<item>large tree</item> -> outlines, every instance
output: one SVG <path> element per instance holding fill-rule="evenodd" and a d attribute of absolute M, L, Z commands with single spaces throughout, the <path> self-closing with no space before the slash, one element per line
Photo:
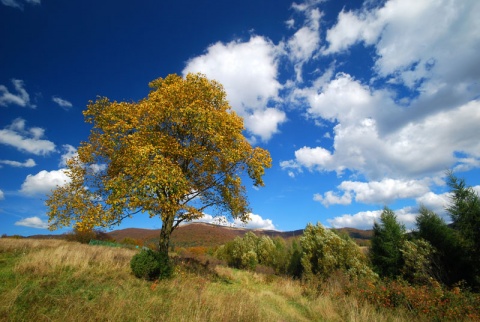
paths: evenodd
<path fill-rule="evenodd" d="M 249 209 L 242 177 L 246 172 L 256 186 L 264 186 L 263 177 L 265 169 L 271 166 L 270 152 L 258 147 L 253 148 L 243 135 L 243 120 L 230 107 L 222 86 L 200 74 L 189 74 L 185 78 L 175 75 L 157 79 L 150 83 L 151 90 L 148 97 L 137 102 L 115 102 L 103 97 L 89 103 L 84 113 L 87 122 L 93 125 L 88 141 L 81 144 L 77 156 L 69 160 L 67 172 L 69 182 L 53 191 L 47 200 L 50 229 L 73 225 L 80 230 L 87 230 L 97 226 L 108 227 L 119 223 L 125 218 L 141 212 L 161 217 L 162 225 L 159 241 L 159 252 L 167 254 L 171 232 L 181 223 L 202 217 L 206 209 L 216 208 L 223 214 L 228 214 L 245 222 L 249 219 Z"/>

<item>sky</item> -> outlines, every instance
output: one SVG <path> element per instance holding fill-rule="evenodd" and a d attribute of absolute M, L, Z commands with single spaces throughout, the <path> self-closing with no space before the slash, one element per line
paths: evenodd
<path fill-rule="evenodd" d="M 480 193 L 480 6 L 479 0 L 309 0 L 294 2 L 286 0 L 254 0 L 232 1 L 213 0 L 143 1 L 103 0 L 0 0 L 0 234 L 18 235 L 49 234 L 45 202 L 50 190 L 65 183 L 65 162 L 88 137 L 91 125 L 85 123 L 82 113 L 89 101 L 101 96 L 118 101 L 137 101 L 147 96 L 149 81 L 175 73 L 181 75 L 200 72 L 224 85 L 231 107 L 244 118 L 245 134 L 251 144 L 269 150 L 274 161 L 264 177 L 266 186 L 258 189 L 245 180 L 251 210 L 251 220 L 245 227 L 286 231 L 302 229 L 309 223 L 320 223 L 327 227 L 348 227 L 370 229 L 385 205 L 394 210 L 399 221 L 412 230 L 421 204 L 450 220 L 444 208 L 449 202 L 449 190 L 445 183 L 446 171 L 451 170 Z M 133 227 L 157 229 L 161 227 L 160 218 L 141 214 L 112 229 Z M 211 222 L 216 219 L 207 213 L 201 221 Z M 54 233 L 63 233 L 71 229 L 65 228 Z M 243 227 L 239 222 L 229 221 L 234 225 Z"/>

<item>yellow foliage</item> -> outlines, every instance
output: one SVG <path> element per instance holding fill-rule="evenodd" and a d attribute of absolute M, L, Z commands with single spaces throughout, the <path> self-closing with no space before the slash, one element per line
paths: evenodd
<path fill-rule="evenodd" d="M 231 109 L 222 86 L 200 74 L 190 74 L 183 78 L 175 74 L 150 82 L 151 90 L 147 97 L 137 102 L 115 102 L 102 97 L 90 103 L 84 112 L 85 120 L 93 126 L 88 141 L 82 143 L 78 150 L 78 155 L 69 161 L 67 174 L 71 181 L 53 191 L 47 201 L 50 226 L 54 229 L 74 223 L 79 230 L 119 223 L 124 218 L 139 212 L 145 212 L 152 216 L 160 216 L 167 235 L 181 222 L 201 217 L 205 208 L 215 206 L 242 220 L 246 220 L 249 209 L 241 176 L 244 171 L 252 179 L 255 186 L 264 186 L 262 177 L 266 168 L 272 166 L 269 152 L 258 147 L 253 148 L 242 134 L 244 127 L 242 118 Z"/>

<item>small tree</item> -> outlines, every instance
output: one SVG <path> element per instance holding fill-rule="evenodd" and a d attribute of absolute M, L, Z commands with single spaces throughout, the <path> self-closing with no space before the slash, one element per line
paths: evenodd
<path fill-rule="evenodd" d="M 404 264 L 402 268 L 402 274 L 405 279 L 415 284 L 427 284 L 431 283 L 433 277 L 436 281 L 438 278 L 435 273 L 434 264 L 435 249 L 429 242 L 423 239 L 410 240 L 405 240 L 400 250 L 401 251 Z"/>
<path fill-rule="evenodd" d="M 386 277 L 393 278 L 401 274 L 402 263 L 402 255 L 400 250 L 404 239 L 405 229 L 404 225 L 400 224 L 397 220 L 396 216 L 392 210 L 387 207 L 385 207 L 380 217 L 380 223 L 374 222 L 370 253 L 370 257 L 375 270 L 381 277 Z"/>
<path fill-rule="evenodd" d="M 427 241 L 434 247 L 435 251 L 433 255 L 434 268 L 434 276 L 447 285 L 452 285 L 465 278 L 465 250 L 461 243 L 460 237 L 458 232 L 448 226 L 445 221 L 432 211 L 421 205 L 420 212 L 416 219 L 417 230 L 414 235 L 420 239 Z"/>
<path fill-rule="evenodd" d="M 322 279 L 327 279 L 334 271 L 341 271 L 347 274 L 350 278 L 367 277 L 372 277 L 375 275 L 368 266 L 366 257 L 361 251 L 359 247 L 350 239 L 343 239 L 331 230 L 327 230 L 320 223 L 315 226 L 308 224 L 300 240 L 302 251 L 301 263 L 303 270 L 303 276 L 308 279 L 315 277 Z"/>
<path fill-rule="evenodd" d="M 180 223 L 202 217 L 206 208 L 214 207 L 245 222 L 249 219 L 249 210 L 241 175 L 244 171 L 253 181 L 254 186 L 263 186 L 264 170 L 272 165 L 268 151 L 260 148 L 253 148 L 242 134 L 244 128 L 242 118 L 232 111 L 226 99 L 226 94 L 221 85 L 199 74 L 188 74 L 185 79 L 174 74 L 150 82 L 151 91 L 148 97 L 137 102 L 113 102 L 103 97 L 89 104 L 84 114 L 87 122 L 94 125 L 88 140 L 78 148 L 78 155 L 67 163 L 69 182 L 53 191 L 47 200 L 50 228 L 54 229 L 74 223 L 79 230 L 89 230 L 96 226 L 108 227 L 140 212 L 147 212 L 151 217 L 159 216 L 162 222 L 159 243 L 159 252 L 167 256 L 170 237 L 173 231 Z"/>

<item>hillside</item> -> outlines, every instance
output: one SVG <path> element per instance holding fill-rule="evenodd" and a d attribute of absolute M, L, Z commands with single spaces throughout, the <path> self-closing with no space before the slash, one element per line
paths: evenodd
<path fill-rule="evenodd" d="M 285 232 L 270 230 L 254 230 L 242 228 L 221 226 L 204 223 L 191 223 L 179 227 L 172 233 L 172 244 L 178 247 L 185 247 L 202 246 L 209 247 L 222 245 L 238 236 L 242 237 L 249 231 L 253 232 L 258 236 L 280 237 L 286 239 L 294 237 L 298 237 L 303 234 L 303 230 L 298 230 Z M 107 233 L 118 242 L 122 241 L 125 238 L 131 238 L 145 241 L 151 241 L 158 238 L 160 231 L 159 229 L 155 230 L 135 228 L 126 228 L 128 229 L 117 230 Z M 342 228 L 337 231 L 347 234 L 358 242 L 367 241 L 372 237 L 372 230 L 360 230 L 352 228 Z"/>

